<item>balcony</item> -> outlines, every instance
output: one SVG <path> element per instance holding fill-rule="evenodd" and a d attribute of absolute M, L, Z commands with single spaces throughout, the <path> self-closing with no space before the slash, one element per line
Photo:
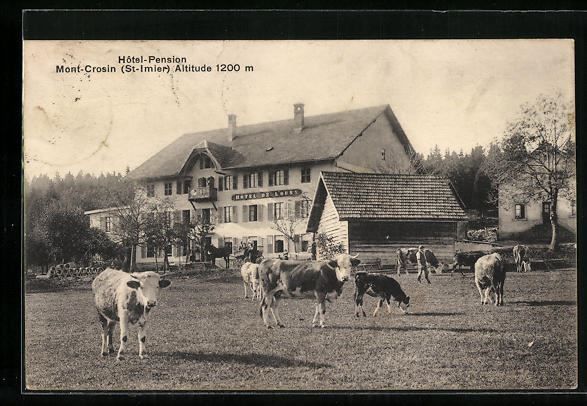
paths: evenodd
<path fill-rule="evenodd" d="M 213 187 L 209 186 L 204 186 L 202 187 L 196 187 L 190 190 L 188 197 L 190 201 L 217 201 L 217 189 Z"/>

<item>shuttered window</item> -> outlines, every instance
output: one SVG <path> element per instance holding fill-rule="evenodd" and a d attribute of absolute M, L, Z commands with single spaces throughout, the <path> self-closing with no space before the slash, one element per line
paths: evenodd
<path fill-rule="evenodd" d="M 249 176 L 250 175 L 246 174 L 244 175 L 243 176 L 243 188 L 245 189 L 249 188 Z"/>
<path fill-rule="evenodd" d="M 191 220 L 191 211 L 189 210 L 183 210 L 182 213 L 182 222 L 185 224 L 189 224 Z"/>
<path fill-rule="evenodd" d="M 249 221 L 258 221 L 258 214 L 257 205 L 251 205 L 247 207 L 249 207 L 249 211 L 248 216 Z"/>
<path fill-rule="evenodd" d="M 147 197 L 154 197 L 155 195 L 155 185 L 153 184 L 148 184 L 147 187 Z"/>
<path fill-rule="evenodd" d="M 267 210 L 268 217 L 268 221 L 273 221 L 274 219 L 274 204 L 272 203 L 268 203 L 268 212 Z"/>
<path fill-rule="evenodd" d="M 272 254 L 273 252 L 273 236 L 269 235 L 271 236 L 267 236 L 266 241 L 266 249 L 268 254 Z"/>
<path fill-rule="evenodd" d="M 310 201 L 308 200 L 303 200 L 299 201 L 295 201 L 295 217 L 298 218 L 306 218 L 309 216 L 310 206 Z"/>
<path fill-rule="evenodd" d="M 192 182 L 191 179 L 189 179 L 183 181 L 183 194 L 188 194 L 192 186 Z"/>
<path fill-rule="evenodd" d="M 311 180 L 311 168 L 302 168 L 301 173 L 301 183 L 309 183 Z"/>
<path fill-rule="evenodd" d="M 263 185 L 263 172 L 258 172 L 257 177 L 258 187 L 262 187 Z"/>
<path fill-rule="evenodd" d="M 284 203 L 282 202 L 277 202 L 279 203 L 275 203 L 273 207 L 273 218 L 276 220 L 280 220 L 284 218 Z"/>
<path fill-rule="evenodd" d="M 269 186 L 273 186 L 288 185 L 288 180 L 289 174 L 287 169 L 279 169 L 277 170 L 271 171 L 269 174 Z"/>
<path fill-rule="evenodd" d="M 229 223 L 233 221 L 232 220 L 233 206 L 225 206 L 227 207 L 223 207 L 223 216 L 222 216 L 225 223 Z"/>
<path fill-rule="evenodd" d="M 232 190 L 233 187 L 232 176 L 228 175 L 229 176 L 224 176 L 224 190 Z M 220 183 L 222 183 L 221 181 Z"/>
<path fill-rule="evenodd" d="M 164 185 L 164 195 L 172 195 L 172 183 L 170 182 L 166 182 Z"/>
<path fill-rule="evenodd" d="M 525 205 L 523 204 L 516 204 L 515 207 L 515 218 L 518 219 L 525 219 L 526 217 L 525 209 Z"/>

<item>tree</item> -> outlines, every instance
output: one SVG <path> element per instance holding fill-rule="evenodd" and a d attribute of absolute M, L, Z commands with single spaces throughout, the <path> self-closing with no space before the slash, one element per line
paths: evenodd
<path fill-rule="evenodd" d="M 146 215 L 152 207 L 152 203 L 148 199 L 144 190 L 135 184 L 130 184 L 129 187 L 131 189 L 130 193 L 124 190 L 114 191 L 113 196 L 114 202 L 118 203 L 113 210 L 113 215 L 115 219 L 112 230 L 112 234 L 116 242 L 122 244 L 129 252 L 125 267 L 127 270 L 136 271 L 136 250 L 137 246 L 142 245 L 146 240 L 145 230 L 148 219 Z M 133 196 L 131 200 L 127 202 L 127 197 L 129 194 Z"/>
<path fill-rule="evenodd" d="M 84 259 L 85 249 L 84 242 L 87 239 L 89 231 L 89 220 L 84 214 L 83 210 L 63 202 L 56 201 L 47 208 L 45 219 L 39 225 L 45 230 L 49 243 L 50 251 L 53 258 L 59 262 L 78 261 Z"/>
<path fill-rule="evenodd" d="M 336 242 L 332 236 L 329 236 L 325 233 L 318 233 L 316 236 L 316 242 L 318 250 L 319 256 L 322 259 L 333 259 L 337 255 L 345 252 L 344 245 L 340 242 Z"/>
<path fill-rule="evenodd" d="M 292 242 L 294 247 L 294 252 L 297 252 L 297 248 L 295 244 L 295 238 L 297 229 L 299 225 L 306 222 L 306 217 L 303 217 L 301 211 L 302 204 L 308 205 L 306 207 L 311 207 L 311 199 L 304 193 L 301 200 L 294 202 L 295 206 L 292 207 L 291 202 L 286 203 L 287 208 L 285 213 L 281 213 L 281 216 L 274 216 L 274 218 L 271 226 L 276 230 L 285 236 L 288 240 Z"/>
<path fill-rule="evenodd" d="M 144 237 L 143 242 L 149 246 L 152 246 L 155 250 L 155 258 L 157 262 L 158 253 L 163 252 L 163 260 L 164 273 L 169 269 L 169 264 L 167 248 L 176 242 L 176 229 L 173 222 L 172 215 L 174 206 L 172 201 L 168 198 L 154 200 L 148 208 L 146 213 L 144 213 L 144 230 L 143 228 Z M 158 270 L 158 264 L 156 263 L 157 272 Z"/>
<path fill-rule="evenodd" d="M 550 219 L 552 234 L 549 248 L 552 252 L 557 249 L 558 239 L 558 231 L 557 200 L 560 195 L 574 200 L 575 192 L 575 155 L 576 149 L 575 145 L 574 110 L 573 105 L 560 94 L 552 96 L 540 95 L 533 104 L 522 105 L 520 116 L 508 125 L 499 146 L 499 150 L 487 164 L 487 171 L 495 183 L 508 192 L 500 194 L 506 200 L 516 199 L 549 201 L 550 206 Z"/>
<path fill-rule="evenodd" d="M 211 234 L 214 230 L 214 225 L 211 220 L 210 222 L 203 221 L 202 217 L 198 217 L 191 220 L 190 227 L 188 234 L 188 239 L 193 242 L 195 246 L 199 251 L 201 260 L 203 261 L 205 257 L 206 241 L 206 237 Z"/>

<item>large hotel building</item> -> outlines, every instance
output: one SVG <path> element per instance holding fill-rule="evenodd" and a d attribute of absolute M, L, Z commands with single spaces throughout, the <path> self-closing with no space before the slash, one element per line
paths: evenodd
<path fill-rule="evenodd" d="M 219 246 L 231 245 L 235 252 L 242 241 L 251 242 L 267 257 L 274 257 L 288 249 L 290 258 L 295 258 L 297 253 L 307 252 L 312 240 L 312 234 L 307 232 L 307 221 L 321 171 L 363 173 L 413 173 L 412 160 L 414 150 L 390 107 L 386 105 L 313 116 L 304 116 L 304 104 L 294 104 L 291 119 L 238 127 L 236 115 L 229 115 L 227 128 L 187 134 L 180 137 L 129 173 L 129 177 L 140 182 L 151 198 L 167 197 L 173 200 L 176 222 L 196 218 L 215 223 L 214 231 L 208 238 L 210 243 Z M 275 228 L 275 220 L 289 216 L 299 218 L 292 242 Z M 93 226 L 109 230 L 112 224 L 111 211 L 105 209 L 87 212 Z M 150 247 L 141 247 L 137 252 L 137 263 L 155 262 L 155 254 Z M 171 261 L 184 255 L 184 248 L 180 246 L 171 248 Z M 368 195 L 378 190 L 363 190 Z"/>

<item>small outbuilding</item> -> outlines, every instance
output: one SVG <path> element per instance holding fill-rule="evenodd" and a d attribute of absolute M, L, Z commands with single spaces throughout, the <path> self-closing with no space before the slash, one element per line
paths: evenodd
<path fill-rule="evenodd" d="M 455 241 L 458 237 L 459 223 L 467 220 L 463 203 L 449 180 L 441 177 L 424 175 L 329 172 L 322 172 L 315 193 L 312 207 L 307 226 L 307 232 L 324 233 L 331 237 L 337 243 L 342 243 L 346 250 L 353 255 L 359 253 L 362 260 L 367 261 L 379 258 L 385 264 L 394 264 L 396 260 L 396 250 L 401 247 L 415 247 L 421 244 L 432 250 L 440 260 L 448 260 L 453 257 L 455 250 Z"/>

